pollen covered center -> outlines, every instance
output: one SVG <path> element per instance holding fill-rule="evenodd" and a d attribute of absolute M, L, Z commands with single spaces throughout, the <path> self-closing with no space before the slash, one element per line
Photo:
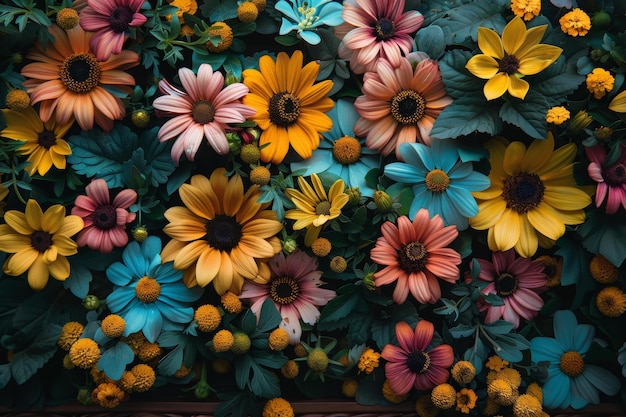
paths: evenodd
<path fill-rule="evenodd" d="M 128 29 L 133 17 L 133 12 L 130 8 L 125 6 L 121 6 L 116 8 L 113 12 L 109 18 L 110 27 L 114 32 L 119 33 L 123 33 Z"/>
<path fill-rule="evenodd" d="M 344 136 L 333 143 L 333 151 L 332 149 L 333 157 L 340 163 L 346 165 L 352 164 L 358 161 L 361 155 L 362 149 L 361 145 L 357 139 L 348 136 Z"/>
<path fill-rule="evenodd" d="M 407 272 L 418 272 L 424 270 L 428 256 L 427 248 L 417 240 L 406 245 L 400 249 L 398 262 L 400 267 Z"/>
<path fill-rule="evenodd" d="M 87 93 L 94 89 L 99 84 L 101 72 L 99 64 L 94 55 L 90 53 L 71 54 L 63 63 L 60 69 L 60 79 L 67 88 L 74 93 L 79 94 Z"/>
<path fill-rule="evenodd" d="M 192 109 L 192 117 L 195 122 L 199 124 L 205 124 L 213 122 L 215 114 L 215 107 L 210 101 L 206 100 L 198 100 L 193 104 Z"/>
<path fill-rule="evenodd" d="M 542 202 L 545 189 L 543 182 L 537 174 L 531 173 L 518 173 L 504 179 L 502 195 L 506 203 L 507 208 L 511 208 L 519 213 L 525 213 L 536 207 Z"/>
<path fill-rule="evenodd" d="M 283 305 L 287 305 L 293 303 L 297 299 L 300 292 L 300 288 L 296 280 L 290 277 L 284 276 L 271 279 L 269 286 L 269 293 L 272 300 L 278 304 Z"/>
<path fill-rule="evenodd" d="M 269 101 L 269 115 L 270 121 L 276 125 L 283 127 L 286 127 L 295 122 L 300 115 L 301 111 L 299 98 L 293 94 L 288 92 L 280 92 L 272 96 Z"/>
<path fill-rule="evenodd" d="M 144 303 L 151 303 L 155 302 L 158 298 L 161 292 L 161 285 L 153 278 L 147 276 L 143 276 L 137 283 L 135 288 L 135 292 L 138 300 Z"/>
<path fill-rule="evenodd" d="M 417 123 L 425 115 L 426 107 L 426 101 L 418 92 L 411 90 L 403 90 L 395 95 L 391 100 L 390 111 L 394 119 L 399 123 L 405 125 L 412 125 Z"/>
<path fill-rule="evenodd" d="M 450 179 L 447 174 L 443 171 L 439 169 L 434 169 L 427 174 L 425 179 L 426 187 L 431 191 L 439 193 L 444 192 L 448 187 L 450 183 Z"/>
<path fill-rule="evenodd" d="M 378 41 L 384 41 L 394 37 L 396 29 L 395 23 L 391 20 L 386 18 L 381 18 L 374 27 L 374 33 Z"/>
<path fill-rule="evenodd" d="M 575 377 L 583 373 L 585 367 L 585 363 L 583 357 L 578 352 L 572 351 L 568 351 L 561 356 L 560 361 L 559 367 L 563 373 L 570 377 Z"/>
<path fill-rule="evenodd" d="M 431 361 L 430 356 L 425 352 L 419 351 L 416 351 L 409 353 L 406 363 L 407 367 L 414 373 L 424 373 L 429 369 Z"/>

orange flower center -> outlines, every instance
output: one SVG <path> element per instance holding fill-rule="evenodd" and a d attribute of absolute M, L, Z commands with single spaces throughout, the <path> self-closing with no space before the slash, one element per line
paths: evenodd
<path fill-rule="evenodd" d="M 583 357 L 578 352 L 572 351 L 568 351 L 561 356 L 560 361 L 559 367 L 563 373 L 570 377 L 575 377 L 583 373 L 585 367 L 585 363 Z"/>
<path fill-rule="evenodd" d="M 429 190 L 434 192 L 441 193 L 445 191 L 448 187 L 450 183 L 450 180 L 447 174 L 443 171 L 439 169 L 434 169 L 427 174 L 425 180 L 426 186 Z"/>
<path fill-rule="evenodd" d="M 210 101 L 206 100 L 198 100 L 193 104 L 192 111 L 192 117 L 195 122 L 199 124 L 206 124 L 211 122 L 214 120 L 215 112 L 215 107 Z"/>
<path fill-rule="evenodd" d="M 358 161 L 361 155 L 362 147 L 358 140 L 352 137 L 345 136 L 333 142 L 333 150 L 332 152 L 335 159 L 342 164 L 347 165 L 352 164 Z"/>
<path fill-rule="evenodd" d="M 34 231 L 31 235 L 31 244 L 34 249 L 41 253 L 45 252 L 49 248 L 52 246 L 52 235 L 46 232 L 42 231 Z"/>
<path fill-rule="evenodd" d="M 87 93 L 94 89 L 99 84 L 101 71 L 100 66 L 94 55 L 90 53 L 81 53 L 79 54 L 73 54 L 66 58 L 60 68 L 60 79 L 67 88 L 74 93 L 79 94 Z"/>
<path fill-rule="evenodd" d="M 398 262 L 400 267 L 407 272 L 418 272 L 423 270 L 427 262 L 428 254 L 426 247 L 417 240 L 406 245 L 400 249 Z"/>
<path fill-rule="evenodd" d="M 603 177 L 608 184 L 614 186 L 621 186 L 622 184 L 626 184 L 626 166 L 623 164 L 618 162 L 610 166 L 603 171 Z"/>
<path fill-rule="evenodd" d="M 419 351 L 415 351 L 408 354 L 406 365 L 413 373 L 422 373 L 426 372 L 429 368 L 431 361 L 430 356 L 425 352 Z"/>
<path fill-rule="evenodd" d="M 392 98 L 390 108 L 391 114 L 399 124 L 408 125 L 414 125 L 425 115 L 426 107 L 426 101 L 418 92 L 411 90 L 403 90 L 398 93 Z"/>
<path fill-rule="evenodd" d="M 136 295 L 139 300 L 144 303 L 151 303 L 155 302 L 158 298 L 161 292 L 161 285 L 154 279 L 147 276 L 143 276 L 138 282 L 135 288 Z"/>
<path fill-rule="evenodd" d="M 206 234 L 204 238 L 208 242 L 211 247 L 221 251 L 230 252 L 233 248 L 237 246 L 242 235 L 242 226 L 238 224 L 235 218 L 223 214 L 221 215 L 216 215 L 214 219 L 206 221 Z"/>
<path fill-rule="evenodd" d="M 496 278 L 495 284 L 495 288 L 499 296 L 509 296 L 515 293 L 518 287 L 518 282 L 517 278 L 512 275 L 508 273 L 503 273 Z"/>
<path fill-rule="evenodd" d="M 125 6 L 121 6 L 116 8 L 113 12 L 109 18 L 109 23 L 110 27 L 114 32 L 119 33 L 123 33 L 128 29 L 134 13 L 130 8 Z"/>
<path fill-rule="evenodd" d="M 300 115 L 301 111 L 299 98 L 293 94 L 288 92 L 281 92 L 273 95 L 269 101 L 269 118 L 272 123 L 281 127 L 287 127 L 296 121 Z"/>
<path fill-rule="evenodd" d="M 507 208 L 511 208 L 519 213 L 525 213 L 539 205 L 543 198 L 545 187 L 542 180 L 537 174 L 531 173 L 518 173 L 504 179 L 503 186 L 502 196 L 506 202 Z"/>
<path fill-rule="evenodd" d="M 386 18 L 382 18 L 377 22 L 374 27 L 374 31 L 377 41 L 383 41 L 392 38 L 395 34 L 395 28 L 396 30 L 395 23 L 391 20 Z"/>
<path fill-rule="evenodd" d="M 499 71 L 511 75 L 515 74 L 519 68 L 519 60 L 515 56 L 511 55 L 505 55 L 498 63 L 499 67 Z"/>
<path fill-rule="evenodd" d="M 117 220 L 116 209 L 111 205 L 104 205 L 96 208 L 92 214 L 92 219 L 95 226 L 99 229 L 104 230 L 108 230 L 115 227 L 117 224 Z"/>
<path fill-rule="evenodd" d="M 53 131 L 48 130 L 44 129 L 39 135 L 37 141 L 39 145 L 47 150 L 49 149 L 56 144 L 56 137 Z"/>
<path fill-rule="evenodd" d="M 283 305 L 289 305 L 295 301 L 300 293 L 300 288 L 296 280 L 290 277 L 282 276 L 283 277 L 274 278 L 270 281 L 269 288 L 269 294 L 271 299 L 278 304 Z"/>

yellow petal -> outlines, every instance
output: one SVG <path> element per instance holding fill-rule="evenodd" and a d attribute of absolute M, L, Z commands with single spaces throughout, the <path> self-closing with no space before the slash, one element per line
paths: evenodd
<path fill-rule="evenodd" d="M 522 169 L 521 165 L 526 149 L 525 145 L 521 142 L 517 141 L 513 141 L 506 149 L 503 162 L 503 166 L 504 170 L 507 175 L 513 175 L 519 173 Z"/>
<path fill-rule="evenodd" d="M 37 201 L 33 199 L 29 199 L 26 205 L 25 212 L 26 219 L 32 230 L 42 230 L 41 225 L 41 220 L 43 216 L 43 213 Z"/>
<path fill-rule="evenodd" d="M 225 193 L 223 197 L 223 201 L 224 213 L 229 216 L 235 216 L 240 208 L 243 202 L 243 198 L 244 192 L 242 179 L 239 175 L 235 175 L 230 179 L 226 188 Z"/>
<path fill-rule="evenodd" d="M 480 54 L 476 55 L 469 59 L 465 67 L 469 71 L 475 76 L 484 79 L 489 79 L 496 75 L 499 71 L 499 67 L 497 61 L 489 55 Z"/>
<path fill-rule="evenodd" d="M 608 108 L 613 111 L 619 113 L 626 113 L 626 89 L 615 96 L 609 104 Z"/>
<path fill-rule="evenodd" d="M 224 294 L 235 283 L 239 284 L 243 282 L 239 274 L 235 274 L 233 266 L 229 254 L 225 252 L 220 252 L 221 258 L 220 267 L 216 277 L 213 281 L 214 287 L 218 294 Z M 239 291 L 235 293 L 241 293 Z"/>
<path fill-rule="evenodd" d="M 66 210 L 64 206 L 56 204 L 52 206 L 47 209 L 43 215 L 41 222 L 42 231 L 43 230 L 51 234 L 56 233 L 62 226 L 64 222 Z"/>
<path fill-rule="evenodd" d="M 527 217 L 530 223 L 538 232 L 551 239 L 556 240 L 562 236 L 565 232 L 565 225 L 558 218 L 553 215 L 552 210 L 546 208 L 547 204 L 543 203 L 536 208 L 527 212 Z"/>
<path fill-rule="evenodd" d="M 520 238 L 521 226 L 520 214 L 513 210 L 509 209 L 505 209 L 500 219 L 496 223 L 493 228 L 494 232 L 494 238 L 499 251 L 505 251 L 514 247 Z"/>
<path fill-rule="evenodd" d="M 521 18 L 515 17 L 506 25 L 503 31 L 502 36 L 502 41 L 505 53 L 509 55 L 513 55 L 516 56 L 516 53 L 520 47 L 524 42 L 526 38 L 526 27 L 524 23 Z"/>
<path fill-rule="evenodd" d="M 517 58 L 520 60 L 517 72 L 524 75 L 533 75 L 542 71 L 556 61 L 562 53 L 562 49 L 553 45 L 541 44 L 528 49 L 524 56 Z"/>
<path fill-rule="evenodd" d="M 14 233 L 11 231 L 7 225 L 0 225 L 0 251 L 8 253 L 15 253 L 26 248 L 31 248 L 31 239 L 30 235 L 25 235 Z"/>
<path fill-rule="evenodd" d="M 486 82 L 483 89 L 484 94 L 487 100 L 491 100 L 496 99 L 502 96 L 507 90 L 509 86 L 509 75 L 503 72 L 497 74 Z"/>
<path fill-rule="evenodd" d="M 48 265 L 48 269 L 50 274 L 56 279 L 60 281 L 66 280 L 69 276 L 70 272 L 70 265 L 68 260 L 64 256 L 59 256 L 54 263 Z"/>
<path fill-rule="evenodd" d="M 77 253 L 77 244 L 73 240 L 66 236 L 58 234 L 55 234 L 52 239 L 53 245 L 57 248 L 58 254 L 64 256 L 69 256 L 73 255 Z"/>
<path fill-rule="evenodd" d="M 64 217 L 62 226 L 58 229 L 55 235 L 60 235 L 64 236 L 69 237 L 74 235 L 84 228 L 84 221 L 80 216 L 74 215 L 70 215 L 65 217 Z"/>
<path fill-rule="evenodd" d="M 177 253 L 174 259 L 174 267 L 179 270 L 184 270 L 190 267 L 196 262 L 203 252 L 211 249 L 207 242 L 203 240 L 199 240 L 190 243 L 184 246 L 184 248 Z"/>
<path fill-rule="evenodd" d="M 484 27 L 478 27 L 478 45 L 481 51 L 488 56 L 500 59 L 504 58 L 504 51 L 502 42 L 500 36 L 492 29 Z"/>
<path fill-rule="evenodd" d="M 506 207 L 506 202 L 501 197 L 499 198 L 483 202 L 478 204 L 479 212 L 475 217 L 469 219 L 470 225 L 477 230 L 483 230 L 491 228 L 501 217 Z"/>
<path fill-rule="evenodd" d="M 30 236 L 34 230 L 27 220 L 25 214 L 15 210 L 10 210 L 5 213 L 4 218 L 6 225 L 21 235 Z M 5 233 L 11 233 L 11 230 L 6 230 Z"/>
<path fill-rule="evenodd" d="M 547 138 L 543 140 L 538 139 L 533 141 L 529 146 L 527 151 L 523 158 L 521 165 L 521 171 L 526 172 L 538 173 L 545 164 L 549 162 L 552 157 L 554 142 L 553 136 L 550 132 Z"/>
<path fill-rule="evenodd" d="M 232 261 L 234 267 L 234 271 L 239 274 L 248 279 L 253 279 L 258 273 L 258 267 L 254 258 L 246 254 L 237 247 L 236 247 L 231 250 L 230 257 Z"/>
<path fill-rule="evenodd" d="M 42 257 L 37 257 L 31 266 L 28 272 L 28 282 L 32 289 L 37 290 L 42 290 L 46 285 L 48 281 L 49 277 L 49 272 L 48 265 L 43 261 Z"/>
<path fill-rule="evenodd" d="M 16 276 L 20 275 L 30 268 L 31 266 L 40 255 L 38 251 L 31 247 L 29 247 L 21 250 L 16 253 L 8 258 L 4 265 L 3 269 L 5 273 L 9 275 Z"/>
<path fill-rule="evenodd" d="M 197 261 L 196 270 L 196 278 L 199 286 L 204 287 L 208 285 L 217 276 L 221 263 L 221 255 L 219 250 L 208 248 L 202 252 Z"/>
<path fill-rule="evenodd" d="M 518 49 L 515 53 L 515 56 L 519 59 L 523 58 L 525 53 L 531 48 L 536 45 L 540 42 L 547 28 L 547 25 L 541 25 L 528 29 L 526 32 L 526 37 L 522 45 Z"/>
<path fill-rule="evenodd" d="M 179 194 L 182 201 L 191 212 L 197 216 L 206 219 L 213 219 L 215 216 L 215 212 L 214 207 L 210 200 L 209 196 L 205 193 L 199 192 L 199 188 L 188 184 L 182 184 L 179 189 Z"/>
<path fill-rule="evenodd" d="M 529 84 L 524 80 L 513 75 L 509 77 L 508 93 L 512 96 L 523 100 L 525 97 L 529 89 Z"/>
<path fill-rule="evenodd" d="M 588 206 L 591 203 L 591 199 L 587 193 L 580 189 L 572 187 L 547 186 L 544 193 L 543 200 L 548 204 L 556 209 L 569 211 L 576 210 L 581 210 Z"/>
<path fill-rule="evenodd" d="M 535 254 L 537 249 L 538 243 L 538 235 L 537 233 L 530 223 L 527 218 L 522 216 L 520 224 L 520 236 L 515 248 L 518 254 L 523 257 L 529 258 Z"/>

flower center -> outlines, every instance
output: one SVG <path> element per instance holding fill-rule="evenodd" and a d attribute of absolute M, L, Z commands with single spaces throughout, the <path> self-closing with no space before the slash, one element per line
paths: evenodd
<path fill-rule="evenodd" d="M 49 130 L 44 129 L 39 135 L 37 141 L 40 146 L 46 149 L 46 150 L 51 148 L 52 146 L 56 144 L 56 138 L 54 132 Z"/>
<path fill-rule="evenodd" d="M 73 54 L 66 58 L 60 69 L 60 79 L 67 88 L 74 93 L 79 94 L 89 92 L 99 84 L 101 71 L 99 64 L 94 55 L 90 53 L 82 53 L 78 54 Z"/>
<path fill-rule="evenodd" d="M 405 272 L 418 272 L 424 269 L 428 257 L 428 253 L 426 247 L 418 241 L 414 241 L 401 248 L 399 252 L 399 265 Z"/>
<path fill-rule="evenodd" d="M 518 287 L 518 281 L 516 277 L 508 273 L 504 273 L 499 275 L 495 282 L 495 288 L 499 296 L 509 296 L 515 293 Z"/>
<path fill-rule="evenodd" d="M 117 33 L 121 33 L 125 32 L 128 28 L 133 16 L 133 11 L 129 8 L 125 6 L 121 6 L 116 8 L 113 12 L 109 18 L 109 23 L 110 27 L 113 31 Z"/>
<path fill-rule="evenodd" d="M 329 215 L 331 206 L 330 202 L 326 200 L 325 200 L 318 203 L 315 208 L 315 213 L 318 215 Z"/>
<path fill-rule="evenodd" d="M 575 377 L 579 375 L 584 371 L 585 367 L 584 359 L 578 352 L 572 351 L 568 351 L 561 356 L 560 361 L 559 367 L 563 373 L 570 377 Z"/>
<path fill-rule="evenodd" d="M 42 231 L 34 231 L 31 235 L 31 244 L 34 249 L 41 253 L 45 252 L 52 244 L 52 235 L 46 232 Z"/>
<path fill-rule="evenodd" d="M 269 101 L 269 118 L 272 123 L 281 127 L 285 127 L 295 122 L 298 118 L 300 114 L 300 101 L 298 97 L 288 92 L 281 92 L 273 95 Z"/>
<path fill-rule="evenodd" d="M 511 55 L 505 55 L 498 63 L 499 67 L 499 71 L 512 75 L 516 73 L 519 68 L 519 60 L 515 56 Z"/>
<path fill-rule="evenodd" d="M 215 112 L 215 107 L 210 101 L 206 100 L 198 100 L 193 104 L 192 111 L 192 117 L 195 122 L 199 124 L 206 124 L 211 122 L 214 120 Z"/>
<path fill-rule="evenodd" d="M 115 227 L 117 223 L 116 209 L 111 205 L 104 205 L 96 208 L 92 214 L 92 219 L 95 226 L 99 229 L 104 230 L 108 230 Z"/>
<path fill-rule="evenodd" d="M 283 305 L 288 305 L 292 303 L 297 299 L 300 292 L 300 288 L 296 280 L 290 277 L 284 276 L 272 279 L 269 285 L 269 294 L 271 299 L 278 304 Z"/>
<path fill-rule="evenodd" d="M 434 169 L 427 174 L 425 180 L 426 185 L 429 190 L 435 192 L 440 193 L 445 191 L 448 187 L 450 183 L 450 180 L 447 174 L 443 171 L 438 169 Z"/>
<path fill-rule="evenodd" d="M 135 288 L 135 292 L 138 300 L 144 303 L 151 303 L 155 302 L 158 298 L 161 292 L 161 285 L 153 278 L 147 276 L 143 276 L 137 283 Z"/>
<path fill-rule="evenodd" d="M 346 165 L 352 164 L 358 161 L 361 155 L 362 147 L 358 140 L 352 137 L 345 136 L 333 142 L 333 150 L 332 152 L 335 159 L 340 163 Z"/>
<path fill-rule="evenodd" d="M 411 90 L 403 90 L 394 96 L 391 101 L 390 111 L 395 120 L 400 124 L 409 125 L 416 124 L 424 116 L 426 108 L 426 101 L 418 92 Z"/>
<path fill-rule="evenodd" d="M 618 186 L 626 183 L 626 168 L 623 164 L 618 162 L 610 166 L 603 171 L 603 177 L 608 185 Z"/>
<path fill-rule="evenodd" d="M 413 352 L 409 353 L 406 363 L 407 367 L 414 373 L 422 373 L 426 372 L 429 368 L 431 361 L 429 356 L 426 352 L 418 351 Z"/>
<path fill-rule="evenodd" d="M 206 227 L 207 234 L 206 232 L 205 238 L 212 247 L 221 251 L 230 252 L 230 250 L 237 246 L 242 235 L 242 226 L 232 217 L 225 215 L 216 215 L 214 219 L 207 222 Z"/>
<path fill-rule="evenodd" d="M 395 23 L 391 20 L 386 18 L 382 18 L 375 24 L 374 30 L 377 41 L 383 41 L 392 38 L 395 34 L 395 28 L 396 30 Z"/>
<path fill-rule="evenodd" d="M 540 177 L 533 173 L 519 173 L 505 178 L 503 182 L 503 190 L 502 195 L 507 204 L 507 208 L 511 208 L 519 213 L 524 213 L 538 206 L 541 202 L 543 198 L 545 187 Z"/>

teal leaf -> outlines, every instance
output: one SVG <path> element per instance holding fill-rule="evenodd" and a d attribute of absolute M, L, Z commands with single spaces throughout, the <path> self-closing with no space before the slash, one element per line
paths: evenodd
<path fill-rule="evenodd" d="M 444 36 L 444 31 L 438 25 L 431 25 L 418 30 L 415 39 L 418 50 L 426 53 L 431 59 L 438 59 L 444 52 L 446 46 Z"/>
<path fill-rule="evenodd" d="M 476 370 L 476 374 L 479 374 L 482 370 L 483 364 L 487 358 L 489 352 L 480 338 L 477 338 L 474 345 L 470 348 L 465 351 L 463 356 L 464 360 L 471 362 L 474 366 Z"/>
<path fill-rule="evenodd" d="M 241 330 L 245 333 L 249 335 L 253 334 L 255 332 L 257 319 L 255 315 L 252 310 L 248 309 L 243 316 L 241 320 Z"/>
<path fill-rule="evenodd" d="M 240 389 L 249 388 L 252 393 L 260 397 L 269 398 L 279 397 L 281 392 L 278 380 L 270 371 L 261 366 L 250 356 L 242 356 L 241 361 L 235 361 L 235 377 L 237 385 Z"/>
<path fill-rule="evenodd" d="M 282 318 L 276 307 L 272 301 L 268 297 L 264 302 L 261 308 L 260 313 L 260 317 L 257 326 L 257 331 L 263 333 L 271 331 L 275 329 L 281 324 Z"/>
<path fill-rule="evenodd" d="M 98 362 L 98 369 L 103 371 L 110 378 L 114 380 L 119 380 L 126 368 L 126 365 L 130 363 L 134 360 L 134 355 L 133 350 L 125 343 L 120 341 L 104 351 Z"/>
<path fill-rule="evenodd" d="M 28 380 L 42 367 L 52 358 L 57 350 L 57 341 L 61 332 L 61 326 L 51 323 L 46 325 L 28 347 L 23 350 L 16 352 L 11 363 L 11 372 L 14 379 L 20 386 Z"/>
<path fill-rule="evenodd" d="M 576 293 L 571 303 L 571 309 L 579 308 L 582 304 L 586 294 L 595 290 L 595 282 L 591 276 L 588 267 L 589 261 L 589 257 L 586 251 L 578 244 L 570 239 L 563 237 L 557 241 L 556 245 L 558 248 L 555 252 L 555 254 L 563 257 L 563 267 L 561 275 L 561 286 L 576 285 Z"/>
<path fill-rule="evenodd" d="M 485 98 L 481 95 L 476 94 L 472 96 L 463 97 L 456 100 L 450 105 L 446 107 L 436 120 L 430 135 L 433 139 L 443 139 L 456 138 L 460 136 L 481 132 L 491 135 L 497 135 L 502 129 L 502 123 L 498 114 L 497 108 L 490 107 Z"/>
<path fill-rule="evenodd" d="M 475 327 L 467 324 L 462 323 L 454 327 L 449 330 L 451 335 L 456 339 L 460 338 L 467 337 L 474 334 L 476 330 Z"/>
<path fill-rule="evenodd" d="M 9 382 L 11 378 L 11 363 L 8 363 L 0 365 L 0 389 L 3 389 Z"/>
<path fill-rule="evenodd" d="M 545 98 L 548 107 L 560 105 L 565 101 L 567 96 L 575 91 L 581 83 L 585 81 L 585 76 L 577 73 L 577 59 L 585 54 L 587 50 L 582 50 L 577 55 L 566 60 L 564 56 L 560 56 L 558 60 L 543 71 L 534 76 L 526 78 L 530 85 L 531 91 L 539 94 Z"/>
<path fill-rule="evenodd" d="M 166 354 L 159 362 L 157 370 L 161 374 L 170 376 L 177 372 L 181 368 L 183 360 L 184 355 L 184 350 L 182 345 L 178 345 Z"/>
<path fill-rule="evenodd" d="M 455 49 L 447 52 L 439 62 L 439 66 L 443 82 L 447 93 L 452 97 L 456 99 L 465 97 L 470 93 L 482 94 L 483 85 L 485 81 L 474 76 L 464 67 L 472 56 L 471 52 Z"/>
<path fill-rule="evenodd" d="M 233 19 L 237 17 L 237 2 L 234 0 L 225 0 L 220 4 L 216 6 L 216 2 L 210 1 L 204 2 L 200 8 L 204 17 L 205 15 L 211 22 L 225 21 L 229 19 Z"/>
<path fill-rule="evenodd" d="M 192 168 L 191 164 L 186 164 L 182 166 L 179 166 L 169 178 L 166 187 L 168 195 L 174 194 L 180 187 L 184 183 L 190 178 L 191 174 Z"/>
<path fill-rule="evenodd" d="M 504 4 L 509 3 L 502 0 L 494 1 L 481 1 L 463 5 L 449 10 L 443 17 L 438 19 L 431 23 L 439 26 L 443 30 L 445 42 L 448 45 L 461 43 L 469 38 L 476 42 L 478 27 L 484 27 L 491 28 L 501 33 L 506 23 L 502 13 Z"/>
<path fill-rule="evenodd" d="M 261 412 L 258 399 L 248 390 L 244 390 L 236 393 L 218 393 L 217 395 L 220 400 L 216 408 L 215 413 L 215 417 L 237 417 L 260 416 Z"/>
<path fill-rule="evenodd" d="M 513 323 L 503 320 L 498 320 L 488 324 L 481 325 L 484 330 L 493 335 L 502 335 L 509 334 L 514 327 Z"/>
<path fill-rule="evenodd" d="M 71 265 L 70 275 L 63 283 L 64 288 L 69 289 L 73 295 L 82 300 L 88 295 L 90 282 L 92 281 L 92 276 L 91 271 L 82 265 L 78 264 Z"/>
<path fill-rule="evenodd" d="M 545 98 L 540 94 L 530 89 L 523 101 L 512 97 L 505 102 L 500 109 L 499 115 L 503 121 L 514 125 L 520 128 L 527 134 L 535 139 L 545 139 L 547 136 L 547 123 L 545 119 L 546 113 L 549 107 Z"/>

